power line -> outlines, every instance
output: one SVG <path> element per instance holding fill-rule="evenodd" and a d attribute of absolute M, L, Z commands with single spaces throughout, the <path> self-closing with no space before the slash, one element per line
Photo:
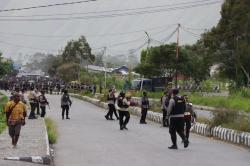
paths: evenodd
<path fill-rule="evenodd" d="M 0 17 L 15 18 L 39 17 L 50 16 L 65 16 L 80 15 L 97 14 L 109 13 L 116 12 L 124 12 L 138 10 L 147 9 L 151 9 L 163 7 L 175 6 L 188 4 L 199 3 L 204 3 L 204 1 L 213 1 L 211 0 L 199 0 L 197 1 L 186 2 L 171 4 L 160 5 L 154 6 L 149 6 L 137 8 L 135 8 L 120 9 L 112 10 L 98 11 L 82 12 L 64 13 L 49 14 L 45 14 L 27 15 L 10 15 L 0 16 Z"/>
<path fill-rule="evenodd" d="M 85 1 L 80 1 L 70 2 L 60 3 L 45 5 L 35 6 L 20 8 L 4 9 L 0 10 L 0 12 L 4 12 L 15 11 L 27 10 L 40 8 L 44 8 L 58 6 L 72 5 L 75 4 L 85 3 L 93 1 L 98 1 L 96 0 L 83 0 Z"/>
<path fill-rule="evenodd" d="M 79 16 L 75 17 L 57 17 L 49 18 L 31 19 L 0 19 L 0 21 L 51 21 L 70 20 L 84 20 L 93 19 L 110 18 L 123 16 L 140 15 L 149 14 L 162 12 L 175 11 L 173 10 L 187 9 L 197 7 L 210 5 L 217 4 L 222 2 L 222 0 L 217 0 L 215 1 L 195 4 L 180 6 L 169 8 L 165 8 L 150 10 L 137 11 L 133 12 L 116 13 L 100 15 L 93 15 L 82 17 Z"/>
<path fill-rule="evenodd" d="M 3 41 L 0 41 L 0 43 L 11 46 L 17 47 L 26 48 L 34 50 L 51 51 L 49 52 L 56 52 L 59 50 L 54 50 L 50 49 L 52 50 L 47 49 L 32 47 L 28 46 L 20 45 L 15 44 Z"/>
<path fill-rule="evenodd" d="M 32 34 L 18 33 L 0 32 L 1 35 L 10 36 L 16 36 L 29 37 L 46 38 L 65 38 L 74 37 L 78 37 L 81 35 L 46 35 Z M 130 31 L 118 33 L 108 33 L 96 35 L 85 35 L 86 38 L 96 37 L 111 36 L 116 36 L 132 34 L 136 33 L 143 32 L 146 30 L 144 29 L 139 29 L 141 30 Z M 157 34 L 162 32 L 163 31 L 164 31 L 170 27 L 177 24 L 170 24 L 168 25 L 158 26 L 145 29 L 148 31 L 152 31 L 152 30 L 164 28 L 164 30 L 157 32 Z"/>
<path fill-rule="evenodd" d="M 161 41 L 163 43 L 165 43 L 170 40 L 177 31 L 178 30 L 178 26 L 172 33 Z"/>
<path fill-rule="evenodd" d="M 182 27 L 180 28 L 189 34 L 197 38 L 201 38 L 201 35 L 190 31 L 181 26 Z"/>
<path fill-rule="evenodd" d="M 122 42 L 109 45 L 106 47 L 117 47 L 117 46 L 129 44 L 135 42 L 140 41 L 145 38 L 143 37 L 145 36 L 132 40 Z M 157 33 L 153 33 L 153 35 L 160 33 L 158 31 Z M 99 47 L 102 48 L 104 47 Z M 97 49 L 99 49 L 98 47 Z"/>
<path fill-rule="evenodd" d="M 206 31 L 208 29 L 206 28 L 201 28 L 195 27 L 191 27 L 181 26 L 184 27 L 186 29 L 191 30 L 202 31 Z"/>

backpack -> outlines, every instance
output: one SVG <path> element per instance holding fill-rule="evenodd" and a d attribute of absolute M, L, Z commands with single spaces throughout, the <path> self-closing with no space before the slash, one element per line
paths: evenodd
<path fill-rule="evenodd" d="M 42 104 L 46 104 L 47 102 L 46 98 L 44 97 L 46 96 L 40 95 L 39 98 L 39 102 Z"/>
<path fill-rule="evenodd" d="M 64 94 L 62 98 L 62 100 L 65 104 L 66 103 L 69 101 L 69 96 Z"/>
<path fill-rule="evenodd" d="M 124 98 L 119 98 L 118 101 L 118 107 L 123 108 L 128 108 L 128 105 L 124 104 L 123 101 Z"/>
<path fill-rule="evenodd" d="M 185 99 L 183 97 L 175 96 L 174 99 L 175 103 L 173 109 L 172 114 L 184 114 L 185 110 L 186 110 L 186 106 Z"/>

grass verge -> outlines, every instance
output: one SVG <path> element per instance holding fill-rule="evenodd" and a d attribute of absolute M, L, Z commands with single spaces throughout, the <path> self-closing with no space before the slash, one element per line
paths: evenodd
<path fill-rule="evenodd" d="M 4 131 L 7 126 L 6 123 L 6 116 L 4 112 L 4 107 L 8 100 L 7 96 L 0 96 L 0 134 Z"/>
<path fill-rule="evenodd" d="M 201 123 L 209 124 L 211 127 L 220 126 L 227 128 L 233 129 L 238 131 L 249 132 L 250 132 L 250 121 L 249 117 L 243 115 L 238 112 L 240 111 L 226 110 L 217 110 L 213 112 L 214 117 L 211 120 L 203 118 L 198 118 L 197 121 Z"/>
<path fill-rule="evenodd" d="M 187 93 L 189 97 L 191 102 L 194 104 L 208 106 L 220 108 L 223 108 L 231 110 L 237 110 L 246 112 L 250 113 L 250 103 L 249 105 L 250 99 L 249 95 L 246 90 L 242 92 L 233 94 L 227 97 L 223 96 L 207 96 L 203 95 L 200 93 Z M 148 95 L 149 98 L 160 99 L 163 94 L 162 92 L 149 92 Z M 142 92 L 132 92 L 132 96 L 140 97 L 142 96 Z"/>
<path fill-rule="evenodd" d="M 238 110 L 250 113 L 250 105 L 249 103 L 250 99 L 248 98 L 242 97 L 237 95 L 233 95 L 228 97 L 216 96 L 203 96 L 196 94 L 192 94 L 194 95 L 190 95 L 189 97 L 192 102 L 192 103 L 200 105 L 216 107 L 221 108 L 225 108 L 231 110 Z"/>
<path fill-rule="evenodd" d="M 49 118 L 45 118 L 45 122 L 47 130 L 49 142 L 51 144 L 55 144 L 57 141 L 58 134 L 57 133 L 57 128 L 53 120 Z"/>

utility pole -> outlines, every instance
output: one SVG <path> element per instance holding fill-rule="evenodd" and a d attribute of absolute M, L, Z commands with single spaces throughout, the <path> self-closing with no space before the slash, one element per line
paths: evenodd
<path fill-rule="evenodd" d="M 148 49 L 151 41 L 148 33 L 147 32 L 146 30 L 145 33 L 146 34 L 148 39 L 147 42 L 147 55 L 145 56 L 148 56 L 149 49 Z M 143 87 L 143 75 L 141 79 L 140 91 L 142 91 Z"/>
<path fill-rule="evenodd" d="M 107 71 L 106 66 L 106 61 L 104 60 L 104 64 L 105 76 L 104 74 L 105 82 L 104 86 L 105 90 L 107 86 L 106 81 L 107 77 L 107 73 L 106 69 Z M 103 53 L 103 58 L 104 58 L 106 53 L 107 48 L 105 45 Z"/>
<path fill-rule="evenodd" d="M 179 42 L 180 28 L 180 26 L 182 25 L 178 24 L 177 33 L 177 39 L 176 54 L 176 66 L 175 81 L 175 88 L 178 88 L 178 69 L 176 68 L 178 68 L 179 54 Z"/>

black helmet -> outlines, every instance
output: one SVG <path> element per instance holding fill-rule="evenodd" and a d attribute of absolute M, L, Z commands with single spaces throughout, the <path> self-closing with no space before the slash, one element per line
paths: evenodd
<path fill-rule="evenodd" d="M 175 95 L 179 94 L 179 89 L 176 88 L 172 90 L 172 93 Z"/>
<path fill-rule="evenodd" d="M 125 94 L 122 90 L 119 95 L 122 97 L 125 97 Z"/>

